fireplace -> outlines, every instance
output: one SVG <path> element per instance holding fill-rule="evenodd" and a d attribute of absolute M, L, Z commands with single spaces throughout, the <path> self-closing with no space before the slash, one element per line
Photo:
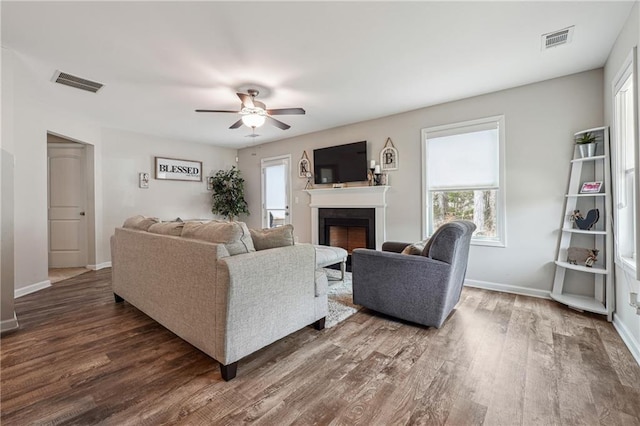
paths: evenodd
<path fill-rule="evenodd" d="M 318 211 L 318 244 L 344 248 L 348 253 L 347 268 L 350 272 L 351 258 L 351 254 L 354 249 L 359 248 L 365 248 L 376 249 L 375 208 L 320 208 Z"/>
<path fill-rule="evenodd" d="M 380 249 L 386 237 L 385 225 L 386 219 L 386 193 L 389 188 L 388 186 L 365 186 L 363 187 L 323 188 L 306 190 L 310 197 L 311 219 L 311 240 L 313 244 L 322 244 L 329 245 L 330 229 L 326 230 L 325 216 L 322 221 L 320 211 L 324 211 L 323 216 L 329 211 L 334 210 L 329 227 L 337 227 L 333 230 L 334 238 L 347 239 L 347 250 L 350 244 L 360 246 L 357 240 L 362 238 L 362 232 L 364 227 L 364 238 L 367 242 L 364 247 Z M 343 227 L 349 228 L 345 237 Z M 345 225 L 344 220 L 352 221 Z"/>

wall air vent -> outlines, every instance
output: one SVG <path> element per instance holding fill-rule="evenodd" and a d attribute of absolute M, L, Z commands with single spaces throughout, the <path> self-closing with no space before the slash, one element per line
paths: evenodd
<path fill-rule="evenodd" d="M 574 26 L 572 26 L 567 28 L 542 35 L 542 50 L 550 49 L 550 48 L 570 43 L 572 39 L 573 34 Z"/>
<path fill-rule="evenodd" d="M 79 77 L 57 70 L 54 75 L 52 80 L 54 82 L 94 93 L 98 92 L 103 86 L 103 84 L 92 81 Z"/>

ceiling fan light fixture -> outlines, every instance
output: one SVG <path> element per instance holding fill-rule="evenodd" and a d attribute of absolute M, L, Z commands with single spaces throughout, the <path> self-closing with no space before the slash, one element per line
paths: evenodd
<path fill-rule="evenodd" d="M 241 119 L 242 119 L 243 124 L 247 126 L 252 128 L 256 128 L 262 126 L 265 122 L 266 119 L 265 116 L 254 112 L 255 113 L 251 113 L 243 115 Z"/>

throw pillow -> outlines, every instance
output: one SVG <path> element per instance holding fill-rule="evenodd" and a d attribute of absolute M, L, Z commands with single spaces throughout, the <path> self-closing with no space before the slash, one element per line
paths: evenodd
<path fill-rule="evenodd" d="M 122 227 L 125 228 L 144 231 L 148 231 L 149 227 L 154 224 L 160 222 L 158 218 L 152 217 L 146 217 L 141 215 L 137 215 L 126 219 Z"/>
<path fill-rule="evenodd" d="M 255 251 L 248 229 L 243 222 L 210 221 L 205 223 L 199 222 L 185 222 L 182 232 L 182 237 L 196 239 L 224 245 L 231 256 Z"/>
<path fill-rule="evenodd" d="M 181 236 L 183 230 L 184 224 L 183 222 L 163 222 L 161 223 L 157 223 L 153 224 L 148 228 L 148 232 L 153 233 L 164 235 Z"/>
<path fill-rule="evenodd" d="M 289 224 L 274 228 L 267 228 L 259 230 L 251 229 L 250 231 L 254 246 L 257 251 L 261 250 L 294 245 L 293 225 Z"/>
<path fill-rule="evenodd" d="M 401 254 L 414 255 L 422 255 L 423 253 L 424 248 L 427 242 L 427 240 L 422 240 L 424 241 L 417 242 L 409 245 L 402 250 Z"/>

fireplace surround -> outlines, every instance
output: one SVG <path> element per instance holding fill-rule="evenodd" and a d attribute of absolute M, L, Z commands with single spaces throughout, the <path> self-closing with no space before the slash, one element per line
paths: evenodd
<path fill-rule="evenodd" d="M 372 218 L 372 223 L 368 224 L 367 247 L 371 248 L 380 249 L 386 237 L 386 193 L 389 188 L 388 186 L 364 186 L 360 187 L 328 188 L 305 190 L 310 196 L 312 244 L 326 244 L 326 236 L 320 237 L 320 210 L 334 210 L 341 214 L 354 217 L 337 217 L 332 226 L 340 226 L 340 219 L 365 219 Z M 358 222 L 353 224 L 364 227 L 364 222 Z M 359 209 L 362 212 L 354 212 Z"/>

